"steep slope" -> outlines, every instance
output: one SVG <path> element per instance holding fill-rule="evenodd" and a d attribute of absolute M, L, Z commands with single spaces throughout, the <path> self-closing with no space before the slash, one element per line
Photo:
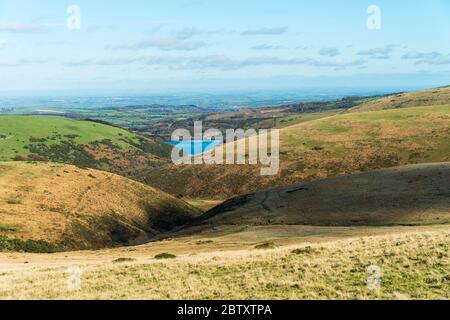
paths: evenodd
<path fill-rule="evenodd" d="M 201 212 L 186 203 L 153 188 L 113 174 L 89 169 L 82 169 L 69 165 L 15 162 L 0 163 L 0 250 L 45 251 L 55 249 L 75 249 L 98 248 L 121 244 L 140 242 L 185 223 Z"/>
<path fill-rule="evenodd" d="M 97 168 L 125 175 L 135 170 L 146 166 L 150 160 L 156 161 L 161 157 L 166 157 L 169 153 L 169 147 L 164 145 L 162 141 L 143 137 L 119 128 L 92 121 L 80 121 L 57 117 L 31 116 L 0 116 L 0 161 L 21 160 L 31 159 L 36 160 L 47 160 L 60 163 L 65 163 L 85 167 Z"/>
<path fill-rule="evenodd" d="M 367 226 L 445 224 L 450 223 L 450 163 L 407 166 L 351 175 L 337 177 L 286 187 L 277 188 L 232 199 L 211 210 L 199 218 L 198 224 L 204 229 L 208 230 L 214 227 L 229 225 L 303 225 L 326 226 Z"/>
<path fill-rule="evenodd" d="M 388 96 L 367 101 L 358 106 L 351 109 L 351 111 L 357 111 L 361 112 L 368 111 L 376 111 L 390 109 L 425 106 L 449 104 L 450 102 L 450 86 L 439 88 L 408 93 L 402 93 Z"/>
<path fill-rule="evenodd" d="M 223 199 L 276 186 L 290 185 L 303 181 L 310 181 L 339 175 L 412 164 L 450 161 L 450 105 L 424 107 L 343 114 L 299 124 L 280 129 L 280 172 L 274 176 L 260 176 L 260 166 L 250 165 L 199 165 L 181 166 L 169 165 L 149 170 L 145 173 L 147 183 L 174 194 L 193 197 Z M 165 179 L 168 173 L 172 179 Z"/>

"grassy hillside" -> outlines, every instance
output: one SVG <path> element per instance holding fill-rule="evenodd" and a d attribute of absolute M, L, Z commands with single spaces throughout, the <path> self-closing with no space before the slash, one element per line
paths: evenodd
<path fill-rule="evenodd" d="M 145 173 L 147 183 L 174 194 L 191 197 L 223 199 L 276 186 L 293 184 L 303 181 L 310 181 L 343 174 L 386 168 L 410 164 L 450 161 L 450 104 L 441 106 L 423 107 L 343 114 L 291 125 L 280 130 L 280 172 L 277 176 L 262 177 L 258 166 L 242 165 L 213 165 L 175 166 L 170 164 L 152 169 Z M 168 174 L 172 179 L 165 179 Z"/>
<path fill-rule="evenodd" d="M 408 93 L 403 93 L 369 100 L 356 107 L 350 109 L 353 111 L 376 111 L 390 109 L 425 106 L 449 104 L 450 102 L 450 86 L 447 87 L 425 90 Z"/>
<path fill-rule="evenodd" d="M 33 259 L 33 257 L 15 257 L 15 261 L 6 257 L 8 265 L 0 266 L 0 298 L 11 299 L 450 299 L 449 262 L 450 244 L 448 230 L 427 231 L 417 230 L 407 233 L 355 238 L 318 244 L 299 243 L 280 248 L 266 250 L 248 249 L 237 251 L 219 251 L 193 255 L 188 254 L 167 260 L 157 260 L 142 248 L 137 251 L 114 251 L 93 255 L 86 253 L 66 254 L 66 258 L 52 256 L 52 266 L 48 257 L 41 257 L 38 263 L 23 264 L 23 259 Z M 69 291 L 67 287 L 68 266 L 79 265 L 81 272 L 81 288 L 77 291 Z M 375 267 L 380 273 L 380 287 L 371 289 L 366 285 L 371 278 L 370 267 Z M 189 250 L 194 250 L 200 245 L 190 245 Z"/>
<path fill-rule="evenodd" d="M 403 225 L 450 224 L 450 163 L 438 164 L 414 165 L 343 176 L 286 187 L 278 188 L 229 200 L 203 215 L 198 223 L 202 229 L 208 230 L 213 227 L 229 225 L 249 226 L 262 225 L 303 225 L 326 226 L 380 226 Z M 198 226 L 193 228 L 198 232 Z"/>
<path fill-rule="evenodd" d="M 149 159 L 167 156 L 168 148 L 160 141 L 147 139 L 122 129 L 90 121 L 80 121 L 57 117 L 25 116 L 0 116 L 0 161 L 33 159 L 31 160 L 46 160 L 63 163 L 74 164 L 80 166 L 98 168 L 120 173 L 128 171 L 131 167 L 136 168 L 146 165 Z"/>
<path fill-rule="evenodd" d="M 198 210 L 183 202 L 155 189 L 113 174 L 89 169 L 82 169 L 68 165 L 15 162 L 0 163 L 0 250 L 25 251 L 46 251 L 83 248 L 98 248 L 115 245 L 141 242 L 181 224 L 199 214 Z"/>

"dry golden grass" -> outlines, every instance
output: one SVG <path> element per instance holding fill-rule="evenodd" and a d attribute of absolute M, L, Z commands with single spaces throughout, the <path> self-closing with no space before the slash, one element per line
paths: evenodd
<path fill-rule="evenodd" d="M 449 87 L 439 88 L 399 94 L 385 97 L 368 101 L 350 110 L 353 111 L 376 111 L 390 109 L 404 108 L 411 107 L 426 106 L 448 104 L 450 101 L 450 85 Z"/>
<path fill-rule="evenodd" d="M 11 239 L 30 240 L 43 240 L 62 248 L 97 248 L 130 241 L 140 242 L 160 233 L 161 230 L 177 224 L 197 215 L 201 212 L 184 202 L 155 189 L 113 174 L 90 169 L 82 169 L 67 165 L 35 163 L 8 162 L 0 164 L 0 224 L 11 227 L 11 231 L 0 232 L 0 236 L 5 236 Z"/>
<path fill-rule="evenodd" d="M 66 258 L 56 255 L 54 263 L 53 256 L 39 256 L 40 264 L 22 264 L 13 261 L 20 258 L 14 255 L 0 263 L 0 298 L 7 299 L 450 299 L 450 267 L 449 263 L 450 227 L 405 228 L 402 233 L 385 230 L 386 235 L 360 237 L 321 243 L 307 243 L 300 241 L 274 250 L 259 250 L 250 248 L 237 251 L 214 251 L 192 255 L 186 254 L 170 260 L 155 260 L 152 253 L 144 256 L 145 246 L 135 248 L 139 253 L 130 250 L 128 256 L 122 249 L 103 251 L 102 256 L 90 261 L 89 253 L 69 253 Z M 68 266 L 79 265 L 81 272 L 81 289 L 76 291 L 70 291 L 68 285 Z M 373 265 L 381 272 L 381 287 L 374 290 L 368 288 L 367 283 L 371 278 L 369 271 Z M 160 247 L 161 243 L 151 245 L 160 252 L 167 252 L 168 247 Z M 194 253 L 195 249 L 186 244 L 185 249 Z"/>
<path fill-rule="evenodd" d="M 224 201 L 222 200 L 213 200 L 195 199 L 182 199 L 185 201 L 189 204 L 205 212 L 220 204 Z"/>

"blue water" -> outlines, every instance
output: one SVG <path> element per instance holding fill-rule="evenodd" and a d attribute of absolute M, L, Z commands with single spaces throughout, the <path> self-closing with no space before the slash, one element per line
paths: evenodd
<path fill-rule="evenodd" d="M 219 141 L 203 140 L 192 140 L 188 141 L 167 141 L 166 143 L 171 145 L 178 149 L 183 150 L 183 152 L 189 155 L 190 156 L 196 156 L 202 154 L 211 150 L 215 148 L 219 143 Z"/>

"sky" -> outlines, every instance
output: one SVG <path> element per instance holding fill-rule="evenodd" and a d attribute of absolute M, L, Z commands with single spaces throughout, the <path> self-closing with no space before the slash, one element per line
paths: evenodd
<path fill-rule="evenodd" d="M 450 84 L 450 0 L 425 1 L 421 0 L 349 0 L 343 1 L 327 0 L 238 0 L 130 0 L 126 1 L 86 0 L 61 1 L 47 0 L 0 0 L 0 94 L 17 95 L 31 93 L 83 92 L 88 93 L 130 93 L 163 92 L 173 90 L 188 90 L 292 89 L 314 87 L 430 87 Z"/>

